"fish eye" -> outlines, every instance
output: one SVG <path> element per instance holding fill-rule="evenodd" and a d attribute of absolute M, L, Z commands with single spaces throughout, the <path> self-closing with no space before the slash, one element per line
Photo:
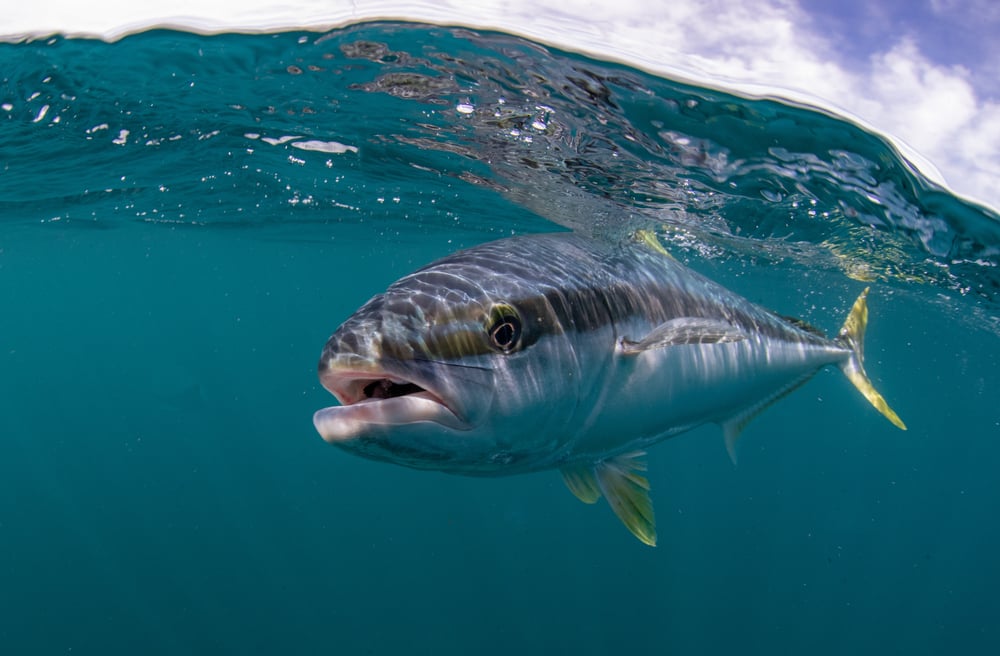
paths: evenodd
<path fill-rule="evenodd" d="M 498 304 L 491 309 L 487 331 L 492 347 L 505 354 L 510 353 L 517 349 L 521 340 L 522 326 L 520 318 L 514 308 L 505 304 Z"/>

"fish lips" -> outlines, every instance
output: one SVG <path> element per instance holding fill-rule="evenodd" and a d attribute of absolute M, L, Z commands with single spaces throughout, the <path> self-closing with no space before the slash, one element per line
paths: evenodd
<path fill-rule="evenodd" d="M 396 428 L 421 424 L 435 424 L 442 428 L 454 431 L 469 431 L 473 425 L 458 408 L 446 401 L 441 393 L 434 390 L 433 386 L 417 377 L 376 369 L 342 370 L 331 367 L 320 373 L 321 383 L 340 401 L 342 405 L 323 408 L 314 414 L 313 421 L 317 431 L 327 443 L 341 444 L 376 434 L 389 434 Z"/>

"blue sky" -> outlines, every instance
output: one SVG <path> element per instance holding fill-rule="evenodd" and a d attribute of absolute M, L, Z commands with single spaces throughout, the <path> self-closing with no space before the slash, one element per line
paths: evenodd
<path fill-rule="evenodd" d="M 960 66 L 967 69 L 977 88 L 995 97 L 1000 94 L 1000 0 L 883 0 L 876 2 L 861 0 L 802 0 L 798 3 L 810 15 L 815 31 L 828 30 L 845 48 L 840 54 L 846 62 L 863 63 L 872 54 L 885 49 L 887 43 L 908 37 L 918 44 L 920 50 L 930 61 L 947 66 Z"/>
<path fill-rule="evenodd" d="M 154 25 L 169 25 L 201 31 L 315 29 L 375 18 L 402 18 L 504 30 L 565 48 L 622 61 L 656 72 L 757 95 L 775 95 L 831 109 L 891 137 L 903 153 L 929 176 L 965 196 L 1000 209 L 1000 28 L 1000 0 L 628 0 L 199 0 L 89 0 L 48 0 L 44 3 L 17 3 L 6 9 L 0 35 L 67 33 L 113 38 Z"/>

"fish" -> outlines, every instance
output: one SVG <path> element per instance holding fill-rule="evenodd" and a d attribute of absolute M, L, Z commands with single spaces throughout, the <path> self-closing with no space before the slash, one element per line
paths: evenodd
<path fill-rule="evenodd" d="M 646 230 L 619 241 L 603 240 L 572 232 L 515 236 L 458 251 L 404 276 L 364 304 L 329 336 L 318 363 L 319 381 L 340 403 L 314 413 L 314 426 L 324 440 L 358 456 L 413 468 L 473 476 L 499 476 L 558 469 L 567 487 L 580 500 L 591 505 L 604 497 L 621 522 L 643 543 L 655 547 L 657 536 L 645 455 L 650 446 L 709 422 L 721 426 L 726 449 L 735 464 L 738 438 L 749 421 L 828 365 L 837 365 L 869 403 L 898 429 L 907 427 L 872 384 L 863 367 L 868 287 L 860 293 L 838 333 L 832 338 L 801 320 L 785 317 L 757 305 L 680 263 Z"/>

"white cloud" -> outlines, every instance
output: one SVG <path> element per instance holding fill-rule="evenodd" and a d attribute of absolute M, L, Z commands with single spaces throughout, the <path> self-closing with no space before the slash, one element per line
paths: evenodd
<path fill-rule="evenodd" d="M 872 66 L 867 76 L 871 89 L 871 106 L 865 109 L 875 125 L 891 125 L 893 133 L 936 162 L 946 175 L 959 173 L 966 178 L 950 181 L 956 189 L 967 193 L 988 195 L 988 190 L 981 186 L 985 175 L 995 175 L 1000 164 L 999 142 L 988 130 L 1000 117 L 997 104 L 979 98 L 968 79 L 968 73 L 960 68 L 939 67 L 925 59 L 912 42 L 904 42 L 873 58 Z"/>
<path fill-rule="evenodd" d="M 941 66 L 929 60 L 912 38 L 903 34 L 887 34 L 885 49 L 871 56 L 866 65 L 838 54 L 852 44 L 833 41 L 795 3 L 763 0 L 742 3 L 674 1 L 656 17 L 648 16 L 639 24 L 606 28 L 609 42 L 654 44 L 658 45 L 638 55 L 648 67 L 655 53 L 656 65 L 696 76 L 699 71 L 749 92 L 775 94 L 839 110 L 892 137 L 917 165 L 923 164 L 918 153 L 931 162 L 955 191 L 1000 209 L 1000 186 L 996 182 L 1000 173 L 1000 103 L 976 91 L 971 73 L 960 67 Z M 641 3 L 619 2 L 614 5 L 624 12 L 639 11 Z M 934 171 L 925 165 L 926 172 L 935 179 Z"/>

